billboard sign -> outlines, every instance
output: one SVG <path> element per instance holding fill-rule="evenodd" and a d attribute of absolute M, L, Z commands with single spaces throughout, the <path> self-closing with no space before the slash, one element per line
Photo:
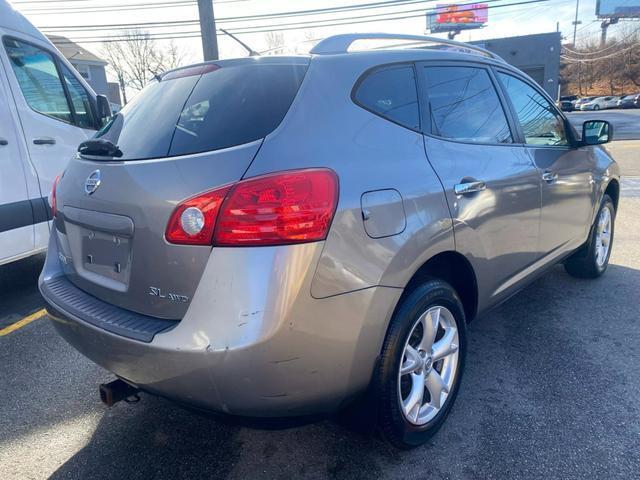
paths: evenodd
<path fill-rule="evenodd" d="M 449 4 L 444 5 L 438 4 L 434 12 L 427 13 L 427 28 L 433 33 L 480 28 L 486 24 L 488 20 L 488 8 L 486 3 L 478 3 L 474 4 L 463 4 L 459 5 Z"/>
<path fill-rule="evenodd" d="M 640 0 L 597 0 L 596 7 L 596 16 L 603 18 L 640 18 Z"/>

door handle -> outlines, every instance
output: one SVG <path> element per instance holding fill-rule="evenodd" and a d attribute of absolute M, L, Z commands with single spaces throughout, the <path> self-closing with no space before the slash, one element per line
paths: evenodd
<path fill-rule="evenodd" d="M 56 140 L 52 138 L 48 137 L 45 137 L 41 138 L 37 138 L 32 141 L 36 145 L 54 145 L 56 144 Z"/>
<path fill-rule="evenodd" d="M 550 171 L 545 171 L 542 175 L 542 179 L 547 182 L 550 183 L 554 182 L 558 178 L 558 174 Z"/>
<path fill-rule="evenodd" d="M 8 145 L 8 141 L 4 139 L 0 138 L 0 146 L 6 146 Z"/>
<path fill-rule="evenodd" d="M 461 183 L 454 185 L 454 191 L 456 195 L 464 195 L 473 193 L 481 191 L 486 189 L 486 185 L 485 182 L 479 181 L 469 181 Z"/>

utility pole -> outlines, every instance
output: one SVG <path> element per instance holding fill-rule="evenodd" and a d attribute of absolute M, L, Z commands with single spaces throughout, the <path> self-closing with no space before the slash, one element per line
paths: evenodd
<path fill-rule="evenodd" d="M 213 5 L 213 0 L 197 0 L 199 13 L 199 18 L 203 51 L 203 57 L 205 61 L 218 60 L 219 56 L 218 49 L 216 31 L 214 12 Z"/>
<path fill-rule="evenodd" d="M 572 22 L 574 27 L 573 34 L 573 46 L 575 49 L 576 40 L 577 28 L 578 24 L 583 23 L 578 21 L 579 1 L 580 0 L 576 0 L 575 20 Z"/>

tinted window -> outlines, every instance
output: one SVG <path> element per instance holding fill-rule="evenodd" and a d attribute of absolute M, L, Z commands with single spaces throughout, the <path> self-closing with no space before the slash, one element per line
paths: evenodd
<path fill-rule="evenodd" d="M 413 68 L 408 66 L 393 67 L 375 71 L 367 76 L 358 87 L 355 97 L 359 104 L 381 116 L 413 129 L 419 128 L 419 111 L 415 77 Z"/>
<path fill-rule="evenodd" d="M 153 158 L 202 152 L 244 144 L 264 137 L 278 126 L 292 103 L 306 71 L 306 65 L 276 64 L 223 61 L 219 69 L 200 75 L 193 75 L 182 77 L 178 75 L 149 85 L 118 113 L 97 135 L 116 144 L 123 153 L 122 160 Z"/>
<path fill-rule="evenodd" d="M 32 45 L 8 38 L 4 38 L 4 43 L 12 68 L 27 104 L 36 111 L 55 118 L 71 123 L 72 119 L 70 109 L 52 55 Z"/>
<path fill-rule="evenodd" d="M 75 124 L 80 127 L 89 129 L 95 127 L 88 93 L 77 79 L 65 65 L 61 64 L 61 68 L 66 85 L 73 105 L 75 116 Z"/>
<path fill-rule="evenodd" d="M 522 127 L 526 143 L 536 145 L 568 145 L 563 119 L 552 104 L 540 93 L 530 85 L 508 74 L 498 73 L 499 78 L 507 92 L 515 109 L 519 121 Z"/>
<path fill-rule="evenodd" d="M 306 66 L 294 65 L 274 65 L 247 64 L 222 68 L 202 76 L 185 105 L 178 118 L 177 125 L 169 154 L 176 155 L 219 149 L 250 142 L 264 137 L 279 125 L 294 99 L 306 71 Z"/>
<path fill-rule="evenodd" d="M 512 138 L 505 114 L 496 91 L 487 71 L 481 68 L 445 66 L 447 67 L 425 67 L 424 72 L 432 122 L 432 130 L 434 134 L 454 140 L 484 143 L 512 143 Z"/>
<path fill-rule="evenodd" d="M 167 156 L 176 122 L 185 103 L 198 80 L 200 76 L 191 76 L 159 82 L 153 82 L 139 93 L 95 135 L 109 140 L 118 146 L 123 153 L 122 159 L 135 159 L 154 158 Z"/>

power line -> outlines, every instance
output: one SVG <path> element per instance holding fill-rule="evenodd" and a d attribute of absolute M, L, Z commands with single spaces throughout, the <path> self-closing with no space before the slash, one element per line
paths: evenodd
<path fill-rule="evenodd" d="M 151 9 L 159 7 L 179 7 L 193 5 L 197 5 L 197 0 L 175 0 L 173 1 L 163 1 L 155 3 L 129 3 L 125 4 L 89 5 L 85 7 L 72 5 L 49 6 L 45 7 L 40 6 L 21 8 L 20 11 L 34 15 L 53 14 L 84 13 L 95 13 L 126 10 L 140 10 Z M 252 0 L 218 0 L 215 4 L 237 3 L 250 1 Z M 33 3 L 39 3 L 41 2 L 11 2 L 15 5 L 21 3 L 27 5 Z M 66 3 L 69 1 L 86 1 L 84 0 L 60 0 L 55 3 Z M 42 3 L 53 3 L 48 1 L 44 1 Z"/>
<path fill-rule="evenodd" d="M 383 14 L 322 20 L 279 24 L 275 25 L 261 25 L 241 27 L 234 29 L 229 29 L 232 33 L 237 34 L 263 33 L 273 31 L 277 31 L 296 30 L 306 28 L 315 28 L 386 21 L 400 20 L 414 18 L 421 18 L 427 13 L 436 12 L 435 8 L 430 12 L 427 10 L 419 14 L 407 15 L 401 15 L 407 12 L 395 12 L 396 15 L 400 14 L 401 16 L 389 16 L 389 14 Z M 199 32 L 193 31 L 187 31 L 183 32 L 170 32 L 144 33 L 141 37 L 159 40 L 185 38 L 194 38 L 200 36 Z M 92 37 L 79 38 L 75 37 L 78 43 L 89 43 L 129 41 L 131 36 L 125 38 L 116 36 L 96 37 Z M 486 8 L 501 8 L 506 7 L 549 2 L 555 0 L 527 0 L 523 1 L 498 5 L 491 5 Z M 459 10 L 460 11 L 467 11 L 478 10 L 477 6 Z M 384 16 L 384 18 L 369 18 L 367 17 L 374 17 Z M 476 4 L 464 4 L 470 6 Z M 368 18 L 364 20 L 361 18 Z M 220 33 L 217 35 L 224 35 Z M 487 3 L 492 1 L 488 0 Z"/>
<path fill-rule="evenodd" d="M 564 46 L 563 47 L 564 50 L 573 55 L 577 55 L 588 56 L 597 55 L 609 50 L 625 42 L 626 39 L 622 39 L 617 41 L 610 45 L 600 50 L 592 52 L 585 51 L 585 52 L 576 51 Z M 628 34 L 630 37 L 634 35 L 640 31 L 640 26 Z"/>
<path fill-rule="evenodd" d="M 90 13 L 97 13 L 111 11 L 119 11 L 123 9 L 140 10 L 153 9 L 160 4 L 139 3 L 137 4 L 128 4 L 120 8 L 116 8 L 110 5 L 81 7 L 67 7 L 67 11 L 60 11 L 60 9 L 43 8 L 39 9 L 37 14 L 45 14 Z M 387 0 L 368 4 L 359 4 L 325 8 L 321 8 L 310 10 L 306 10 L 306 12 L 320 12 L 326 10 L 340 10 L 351 7 L 356 8 L 369 8 L 369 5 L 385 4 L 392 5 L 398 3 L 408 3 L 407 0 Z M 197 2 L 193 0 L 177 0 L 179 1 L 165 2 L 174 6 L 182 6 L 186 4 L 196 4 Z M 34 10 L 23 9 L 24 13 L 34 13 Z M 424 3 L 429 0 L 413 0 L 414 3 L 422 2 Z M 221 0 L 215 4 L 226 3 Z M 136 8 L 126 8 L 134 6 Z M 226 1 L 231 3 L 231 0 Z M 265 14 L 267 17 L 269 14 Z"/>
<path fill-rule="evenodd" d="M 354 4 L 314 9 L 248 15 L 224 17 L 219 18 L 220 21 L 233 22 L 247 20 L 270 19 L 270 18 L 287 17 L 341 13 L 341 12 L 393 7 L 430 2 L 428 0 L 387 0 L 370 3 L 362 4 Z M 65 26 L 39 27 L 44 29 L 55 28 L 77 29 L 82 30 L 89 29 L 94 26 Z M 197 23 L 196 19 L 182 20 L 176 22 L 190 22 Z M 113 24 L 109 25 L 99 25 L 102 26 L 112 26 L 117 27 L 129 24 Z M 172 22 L 150 22 L 148 23 L 173 23 Z M 500 0 L 487 0 L 490 1 L 502 1 Z"/>
<path fill-rule="evenodd" d="M 564 55 L 561 55 L 561 59 L 562 58 L 569 63 L 591 63 L 596 62 L 610 58 L 616 57 L 617 56 L 623 54 L 632 49 L 638 48 L 638 44 L 635 43 L 617 52 L 611 54 L 596 58 L 584 59 L 577 59 L 568 57 Z"/>

